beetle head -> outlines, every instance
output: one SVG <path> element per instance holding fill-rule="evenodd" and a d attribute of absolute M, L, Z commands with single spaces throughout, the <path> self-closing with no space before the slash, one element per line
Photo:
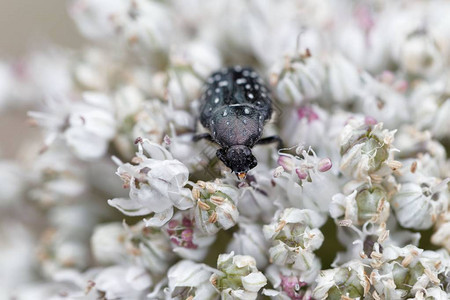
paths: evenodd
<path fill-rule="evenodd" d="M 244 179 L 248 171 L 253 168 L 257 165 L 257 160 L 253 155 L 250 148 L 246 146 L 242 145 L 234 146 L 226 149 L 219 149 L 216 153 L 219 159 L 237 175 L 240 180 Z"/>

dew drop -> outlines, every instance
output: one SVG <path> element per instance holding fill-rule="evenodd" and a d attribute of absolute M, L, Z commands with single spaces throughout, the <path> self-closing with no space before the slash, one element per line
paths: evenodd
<path fill-rule="evenodd" d="M 244 111 L 245 114 L 249 114 L 250 112 L 248 108 L 245 108 Z"/>
<path fill-rule="evenodd" d="M 224 118 L 226 116 L 227 116 L 228 113 L 226 109 L 223 113 Z"/>

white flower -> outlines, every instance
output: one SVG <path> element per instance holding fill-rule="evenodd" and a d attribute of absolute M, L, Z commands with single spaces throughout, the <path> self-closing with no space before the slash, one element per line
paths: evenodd
<path fill-rule="evenodd" d="M 436 245 L 440 245 L 448 251 L 450 251 L 450 214 L 448 211 L 442 218 L 442 222 L 435 227 L 437 227 L 435 232 L 431 238 L 431 242 Z"/>
<path fill-rule="evenodd" d="M 239 223 L 239 231 L 233 234 L 233 238 L 228 245 L 227 252 L 231 252 L 232 251 L 237 254 L 244 255 L 249 255 L 255 258 L 255 260 L 259 269 L 263 269 L 268 263 L 268 258 L 266 253 L 267 249 L 267 242 L 264 237 L 261 226 L 254 224 Z"/>
<path fill-rule="evenodd" d="M 383 129 L 383 123 L 377 123 L 373 120 L 369 118 L 363 120 L 359 119 L 350 119 L 342 131 L 340 137 L 340 146 L 342 158 L 340 164 L 340 169 L 346 176 L 360 180 L 366 180 L 370 177 L 373 181 L 379 181 L 384 176 L 389 175 L 392 171 L 401 167 L 401 164 L 393 160 L 393 152 L 392 143 L 394 139 L 395 130 L 391 131 Z"/>
<path fill-rule="evenodd" d="M 285 300 L 289 300 L 293 299 L 298 300 L 305 300 L 311 298 L 312 291 L 310 286 L 305 282 L 300 279 L 302 273 L 294 269 L 285 268 L 281 268 L 275 265 L 271 265 L 267 268 L 266 273 L 267 277 L 272 284 L 275 290 L 269 289 L 264 289 L 263 294 L 272 298 L 270 299 Z"/>
<path fill-rule="evenodd" d="M 331 201 L 332 196 L 339 191 L 338 181 L 336 177 L 332 172 L 333 164 L 329 158 L 324 158 L 320 159 L 311 148 L 307 150 L 298 147 L 296 150 L 297 154 L 296 156 L 286 153 L 281 152 L 277 162 L 283 168 L 284 172 L 274 180 L 279 184 L 283 186 L 287 193 L 289 204 L 283 206 L 287 207 L 289 206 L 302 207 L 322 212 L 326 212 L 328 206 Z"/>
<path fill-rule="evenodd" d="M 286 117 L 282 116 L 283 122 L 283 131 L 280 133 L 283 139 L 283 142 L 287 145 L 296 145 L 300 144 L 305 145 L 309 145 L 315 149 L 320 150 L 329 140 L 323 138 L 327 133 L 327 124 L 329 116 L 326 111 L 315 105 L 303 106 L 288 111 L 284 111 L 283 114 L 287 114 Z"/>
<path fill-rule="evenodd" d="M 252 174 L 248 174 L 246 178 L 248 184 L 240 186 L 237 204 L 238 209 L 241 215 L 252 220 L 262 219 L 265 222 L 270 222 L 277 208 L 274 203 L 285 191 L 278 185 L 273 187 L 272 172 L 270 171 L 262 171 L 260 172 L 255 172 Z M 232 178 L 233 182 L 236 179 Z"/>
<path fill-rule="evenodd" d="M 0 284 L 0 290 L 4 296 L 5 296 L 17 289 L 18 287 L 36 280 L 33 270 L 35 267 L 35 249 L 36 241 L 29 229 L 26 228 L 22 223 L 10 218 L 3 217 L 0 226 L 0 237 L 3 241 L 0 246 L 0 261 L 2 268 L 0 271 L 0 276 L 3 280 Z"/>
<path fill-rule="evenodd" d="M 450 91 L 448 87 L 450 80 L 449 76 L 446 73 L 445 75 L 433 82 L 421 82 L 413 91 L 411 98 L 411 107 L 414 117 L 414 121 L 419 129 L 429 129 L 435 137 L 440 138 L 448 137 L 450 134 L 449 125 L 449 121 L 447 117 L 450 107 L 450 100 L 448 96 Z"/>
<path fill-rule="evenodd" d="M 331 204 L 329 208 L 331 217 L 336 218 L 343 216 L 344 220 L 351 220 L 353 224 L 361 225 L 367 221 L 378 223 L 385 222 L 389 216 L 390 207 L 386 191 L 382 186 L 378 185 L 370 186 L 364 183 L 363 184 L 359 183 L 354 191 L 349 195 L 337 194 L 333 196 Z"/>
<path fill-rule="evenodd" d="M 407 86 L 406 81 L 394 84 L 393 82 L 389 82 L 385 77 L 392 81 L 394 80 L 390 77 L 396 76 L 388 72 L 384 72 L 378 80 L 377 80 L 367 73 L 361 73 L 362 87 L 358 91 L 357 96 L 356 109 L 364 114 L 373 118 L 379 122 L 383 122 L 384 125 L 389 128 L 395 128 L 408 120 L 409 114 L 407 102 L 403 93 Z M 388 86 L 389 83 L 394 86 Z M 383 82 L 383 80 L 388 81 L 388 82 Z"/>
<path fill-rule="evenodd" d="M 197 184 L 192 191 L 193 198 L 197 201 L 195 211 L 195 224 L 202 232 L 208 235 L 212 235 L 218 232 L 221 228 L 228 229 L 232 227 L 236 224 L 239 214 L 235 204 L 237 197 L 237 190 L 233 186 L 223 184 L 219 181 L 213 182 L 208 182 L 198 181 Z"/>
<path fill-rule="evenodd" d="M 168 290 L 164 291 L 169 299 L 182 299 L 203 300 L 216 299 L 218 296 L 217 292 L 209 281 L 212 271 L 203 264 L 198 264 L 188 260 L 184 260 L 179 262 L 170 268 L 167 275 L 168 279 Z"/>
<path fill-rule="evenodd" d="M 68 203 L 72 201 L 76 201 L 80 202 L 88 190 L 88 184 L 85 177 L 87 174 L 82 165 L 71 153 L 67 146 L 58 143 L 54 143 L 34 161 L 31 177 L 33 183 L 28 195 L 33 200 L 37 201 L 41 204 L 46 206 L 57 203 Z"/>
<path fill-rule="evenodd" d="M 364 265 L 359 261 L 353 260 L 338 268 L 326 270 L 322 270 L 317 278 L 317 285 L 313 292 L 313 298 L 318 299 L 336 298 L 340 300 L 342 296 L 346 297 L 363 299 L 368 293 L 370 286 L 364 270 Z"/>
<path fill-rule="evenodd" d="M 51 277 L 56 272 L 65 268 L 72 268 L 81 269 L 85 268 L 88 264 L 89 255 L 87 247 L 84 245 L 84 241 L 74 235 L 69 233 L 71 232 L 63 229 L 55 230 L 50 228 L 43 233 L 37 250 L 41 265 L 42 271 L 47 277 Z"/>
<path fill-rule="evenodd" d="M 139 151 L 135 160 L 138 165 L 133 165 L 129 163 L 120 165 L 117 172 L 124 182 L 125 187 L 130 189 L 129 195 L 130 199 L 117 198 L 107 201 L 111 206 L 115 207 L 126 215 L 139 216 L 156 213 L 150 220 L 146 221 L 148 226 L 160 226 L 169 221 L 173 214 L 173 206 L 183 210 L 190 208 L 193 204 L 190 191 L 184 187 L 187 182 L 189 173 L 187 169 L 181 162 L 174 160 L 171 154 L 161 146 L 145 139 L 138 142 Z M 145 150 L 151 158 L 148 158 L 144 153 Z"/>
<path fill-rule="evenodd" d="M 155 1 L 145 1 L 139 0 L 129 3 L 116 0 L 112 1 L 96 0 L 92 1 L 88 0 L 72 0 L 69 11 L 77 26 L 81 33 L 92 40 L 98 40 L 111 43 L 111 39 L 116 37 L 116 44 L 134 46 L 135 44 L 150 49 L 159 48 L 167 46 L 168 40 L 168 33 L 171 27 L 170 19 L 170 15 L 166 8 L 166 6 Z"/>
<path fill-rule="evenodd" d="M 433 251 L 426 251 L 410 245 L 401 248 L 392 246 L 384 248 L 382 256 L 383 261 L 382 265 L 372 271 L 370 277 L 373 285 L 378 295 L 382 297 L 404 298 L 418 296 L 429 288 L 437 288 L 441 289 L 440 284 L 441 284 L 440 275 L 448 272 L 448 266 L 446 262 L 442 264 L 445 259 L 441 254 Z"/>
<path fill-rule="evenodd" d="M 216 235 L 208 235 L 203 232 L 196 226 L 194 217 L 195 213 L 193 208 L 184 213 L 178 212 L 165 226 L 165 230 L 172 244 L 173 252 L 183 258 L 198 261 L 203 260 L 208 253 L 209 247 L 216 239 Z"/>
<path fill-rule="evenodd" d="M 249 256 L 234 255 L 234 251 L 229 254 L 220 254 L 217 262 L 218 272 L 211 275 L 210 281 L 212 284 L 221 294 L 222 299 L 238 299 L 253 300 L 257 298 L 257 293 L 261 288 L 267 284 L 267 279 L 256 267 L 256 263 L 253 257 Z"/>
<path fill-rule="evenodd" d="M 450 182 L 449 178 L 442 180 L 432 177 L 418 178 L 416 182 L 408 182 L 401 184 L 398 193 L 393 196 L 392 205 L 395 211 L 397 219 L 401 225 L 407 228 L 424 229 L 430 228 L 437 219 L 440 214 L 447 210 L 449 196 L 448 195 L 447 183 Z"/>
<path fill-rule="evenodd" d="M 123 298 L 130 299 L 138 299 L 144 296 L 146 292 L 152 286 L 153 282 L 151 277 L 144 268 L 133 266 L 112 266 L 103 270 L 95 277 L 94 281 L 96 289 L 104 293 L 107 299 Z"/>
<path fill-rule="evenodd" d="M 322 244 L 324 237 L 320 230 L 316 228 L 323 225 L 325 221 L 325 217 L 311 210 L 302 210 L 295 208 L 288 208 L 281 212 L 278 212 L 272 223 L 263 227 L 264 236 L 268 240 L 272 242 L 272 247 L 269 249 L 270 259 L 276 265 L 290 267 L 302 271 L 301 281 L 312 282 L 320 269 L 320 261 L 312 252 L 318 249 Z"/>
<path fill-rule="evenodd" d="M 104 264 L 119 263 L 125 260 L 126 254 L 125 248 L 123 246 L 123 241 L 125 238 L 125 229 L 121 223 L 117 222 L 118 223 L 110 223 L 102 225 L 99 225 L 95 228 L 91 238 L 91 247 L 95 258 L 98 263 Z"/>
<path fill-rule="evenodd" d="M 323 82 L 325 77 L 325 71 L 323 66 L 318 59 L 317 59 L 308 52 L 307 54 L 297 57 L 290 58 L 272 67 L 271 76 L 271 84 L 275 86 L 275 90 L 278 97 L 283 103 L 299 105 L 309 101 L 314 100 L 322 95 Z"/>
<path fill-rule="evenodd" d="M 354 98 L 361 87 L 361 80 L 359 72 L 355 66 L 348 60 L 344 57 L 338 54 L 333 54 L 329 59 L 327 63 L 327 74 L 328 88 L 329 96 L 335 101 L 339 103 L 350 102 Z"/>
<path fill-rule="evenodd" d="M 12 161 L 4 160 L 0 160 L 0 190 L 2 191 L 0 194 L 0 207 L 12 205 L 16 202 L 21 200 L 27 183 L 27 179 L 23 171 L 19 165 Z"/>
<path fill-rule="evenodd" d="M 414 32 L 410 32 L 408 36 L 397 46 L 398 48 L 396 55 L 401 68 L 412 75 L 432 76 L 440 72 L 444 64 L 444 54 L 432 36 L 429 36 L 426 31 L 428 29 L 418 29 Z"/>
<path fill-rule="evenodd" d="M 109 142 L 114 136 L 116 131 L 116 123 L 113 114 L 112 104 L 107 96 L 100 93 L 87 92 L 83 93 L 83 102 L 72 102 L 68 99 L 52 99 L 47 102 L 47 106 L 48 112 L 29 112 L 29 116 L 47 130 L 46 145 L 48 146 L 57 138 L 62 138 L 73 152 L 81 159 L 86 160 L 98 159 L 106 153 Z"/>

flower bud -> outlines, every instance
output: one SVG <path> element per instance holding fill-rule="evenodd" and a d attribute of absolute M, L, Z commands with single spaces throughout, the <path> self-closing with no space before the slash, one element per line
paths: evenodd
<path fill-rule="evenodd" d="M 167 275 L 168 281 L 168 288 L 165 292 L 169 299 L 190 299 L 194 300 L 211 299 L 217 297 L 217 292 L 209 281 L 212 272 L 202 264 L 198 264 L 188 260 L 184 260 L 179 262 L 170 268 Z"/>
<path fill-rule="evenodd" d="M 330 208 L 330 215 L 334 218 L 343 217 L 344 220 L 351 220 L 353 224 L 362 225 L 366 222 L 369 221 L 373 223 L 378 223 L 385 222 L 389 215 L 389 210 L 390 206 L 387 198 L 387 194 L 384 188 L 379 185 L 369 186 L 366 182 L 357 187 L 352 194 L 346 196 L 342 194 L 337 194 L 333 196 Z"/>
<path fill-rule="evenodd" d="M 379 123 L 375 125 L 367 124 L 364 120 L 358 119 L 350 119 L 340 135 L 340 147 L 341 157 L 340 170 L 347 176 L 359 180 L 367 180 L 368 175 L 376 178 L 390 174 L 394 170 L 401 166 L 390 157 L 393 150 L 392 145 L 395 131 L 382 130 L 383 123 Z"/>
<path fill-rule="evenodd" d="M 217 264 L 219 272 L 212 275 L 210 281 L 212 284 L 221 294 L 222 299 L 256 299 L 258 294 L 257 293 L 261 288 L 267 284 L 267 280 L 263 273 L 259 272 L 256 267 L 256 263 L 253 257 L 249 256 L 234 255 L 234 251 L 229 254 L 221 254 L 218 258 Z"/>
<path fill-rule="evenodd" d="M 322 65 L 315 57 L 313 57 L 308 53 L 297 58 L 286 58 L 287 62 L 280 63 L 274 67 L 274 71 L 272 73 L 272 84 L 276 86 L 276 93 L 281 102 L 288 104 L 293 104 L 298 105 L 303 103 L 308 100 L 314 99 L 318 97 L 322 94 L 323 82 L 325 75 L 324 67 Z"/>
<path fill-rule="evenodd" d="M 409 182 L 401 184 L 399 191 L 393 196 L 392 204 L 396 214 L 397 219 L 401 225 L 407 228 L 422 229 L 428 229 L 435 223 L 439 215 L 446 211 L 449 199 L 447 185 L 450 180 L 449 178 L 442 180 L 438 178 L 430 177 L 423 178 L 419 178 L 416 182 Z"/>
<path fill-rule="evenodd" d="M 370 287 L 370 285 L 366 277 L 364 269 L 364 265 L 362 262 L 354 260 L 349 262 L 338 268 L 321 271 L 317 279 L 317 285 L 313 292 L 313 298 L 318 299 L 335 299 L 356 298 L 363 299 L 366 295 Z"/>
<path fill-rule="evenodd" d="M 324 224 L 325 218 L 314 211 L 310 210 L 302 210 L 294 208 L 288 208 L 281 212 L 272 223 L 263 227 L 263 231 L 266 239 L 272 242 L 272 247 L 269 249 L 270 259 L 275 265 L 290 267 L 304 272 L 302 275 L 304 281 L 311 282 L 315 277 L 320 269 L 320 262 L 312 252 L 320 247 L 324 239 L 323 235 L 317 227 Z"/>

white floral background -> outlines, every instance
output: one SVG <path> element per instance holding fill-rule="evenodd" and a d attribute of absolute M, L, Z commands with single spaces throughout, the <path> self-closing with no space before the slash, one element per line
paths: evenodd
<path fill-rule="evenodd" d="M 85 41 L 69 46 L 48 43 L 22 54 L 4 56 L 0 61 L 0 112 L 2 128 L 0 171 L 0 299 L 384 299 L 448 299 L 450 291 L 450 223 L 449 200 L 450 162 L 450 73 L 450 1 L 253 0 L 67 0 L 68 15 Z M 215 156 L 216 146 L 206 141 L 192 142 L 194 134 L 206 131 L 197 123 L 202 86 L 210 73 L 232 65 L 252 66 L 272 90 L 274 114 L 264 129 L 264 136 L 280 134 L 286 147 L 278 151 L 274 145 L 256 146 L 253 150 L 259 165 L 241 182 Z"/>

